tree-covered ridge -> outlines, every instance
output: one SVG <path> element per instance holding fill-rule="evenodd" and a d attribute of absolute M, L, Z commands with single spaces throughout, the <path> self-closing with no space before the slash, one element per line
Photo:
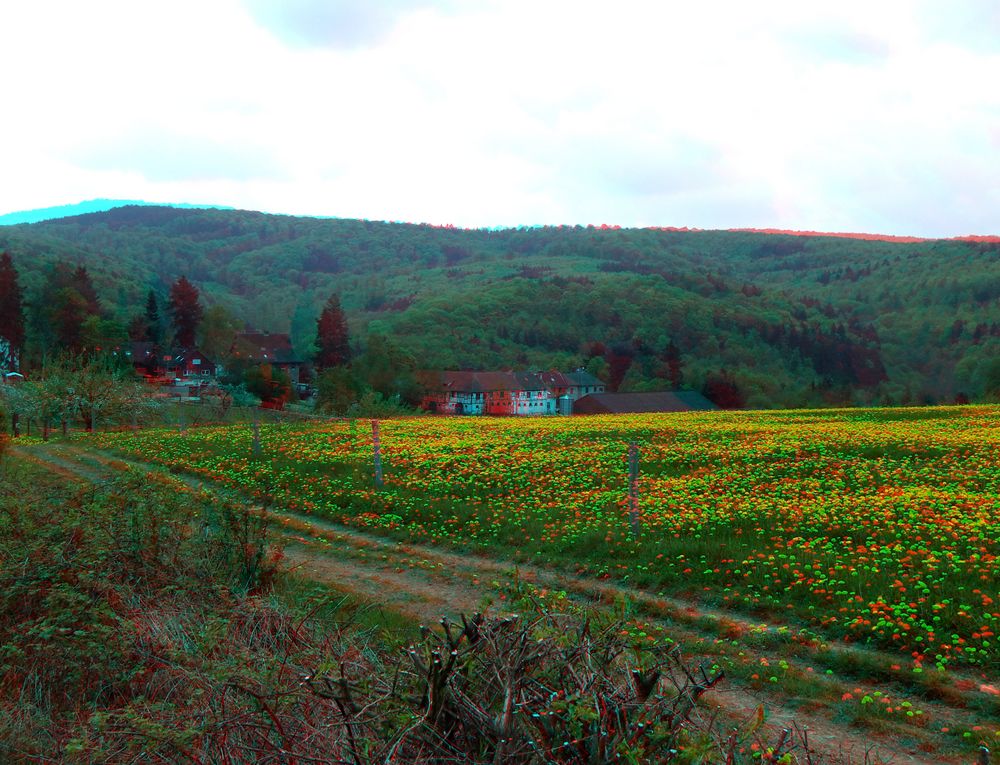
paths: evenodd
<path fill-rule="evenodd" d="M 834 402 L 951 400 L 960 392 L 974 398 L 989 394 L 1000 380 L 996 361 L 1000 347 L 1000 245 L 987 241 L 885 241 L 745 232 L 567 227 L 473 230 L 368 221 L 300 218 L 239 211 L 127 207 L 0 231 L 0 249 L 9 249 L 19 270 L 29 306 L 42 287 L 44 267 L 59 259 L 86 265 L 108 311 L 123 322 L 142 310 L 151 287 L 164 303 L 169 285 L 182 274 L 200 289 L 208 307 L 221 306 L 241 320 L 274 331 L 290 331 L 298 352 L 311 355 L 317 318 L 330 293 L 339 293 L 354 338 L 390 333 L 424 365 L 439 367 L 588 367 L 625 389 L 662 388 L 670 381 L 668 355 L 679 352 L 686 386 L 700 387 L 711 374 L 732 374 L 755 405 L 780 405 Z"/>

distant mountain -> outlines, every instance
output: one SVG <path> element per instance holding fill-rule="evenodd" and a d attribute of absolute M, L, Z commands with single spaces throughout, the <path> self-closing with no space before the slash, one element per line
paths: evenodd
<path fill-rule="evenodd" d="M 94 199 L 72 204 L 9 213 L 0 215 L 0 225 L 12 225 L 37 222 L 91 213 L 103 212 L 125 206 L 162 206 L 161 204 L 135 200 Z M 233 209 L 229 207 L 211 205 L 200 205 L 181 203 L 168 206 L 181 209 Z"/>
<path fill-rule="evenodd" d="M 588 367 L 622 390 L 658 390 L 678 382 L 697 389 L 713 381 L 734 381 L 754 406 L 952 402 L 960 393 L 975 399 L 1000 392 L 1000 244 L 990 238 L 906 241 L 824 235 L 571 226 L 484 230 L 353 220 L 327 220 L 238 211 L 127 206 L 107 211 L 0 229 L 0 249 L 11 253 L 39 328 L 46 322 L 42 293 L 49 265 L 58 260 L 88 266 L 108 316 L 124 325 L 141 310 L 151 288 L 164 300 L 170 283 L 183 274 L 200 288 L 207 304 L 223 308 L 241 323 L 291 335 L 297 352 L 308 354 L 321 307 L 332 292 L 339 293 L 356 344 L 372 331 L 389 335 L 429 369 L 535 369 Z"/>

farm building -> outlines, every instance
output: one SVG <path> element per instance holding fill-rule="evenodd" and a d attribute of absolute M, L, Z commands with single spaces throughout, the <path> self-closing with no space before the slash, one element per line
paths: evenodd
<path fill-rule="evenodd" d="M 423 401 L 423 408 L 436 413 L 475 415 L 515 415 L 570 414 L 573 401 L 586 391 L 602 391 L 605 385 L 599 380 L 583 370 L 566 374 L 552 371 L 544 372 L 449 371 L 425 374 L 424 379 L 428 392 Z"/>
<path fill-rule="evenodd" d="M 573 414 L 613 414 L 700 411 L 716 410 L 717 406 L 696 391 L 667 391 L 661 392 L 603 393 L 586 395 L 573 403 Z"/>

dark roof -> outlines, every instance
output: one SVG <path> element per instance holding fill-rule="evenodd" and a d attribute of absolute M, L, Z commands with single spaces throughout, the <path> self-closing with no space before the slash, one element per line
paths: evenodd
<path fill-rule="evenodd" d="M 473 371 L 444 371 L 430 377 L 429 386 L 440 390 L 470 392 L 507 391 L 517 391 L 521 390 L 532 391 L 543 390 L 547 387 L 539 375 L 534 373 Z"/>
<path fill-rule="evenodd" d="M 577 370 L 569 373 L 566 376 L 574 385 L 591 387 L 596 386 L 604 387 L 604 382 L 588 372 L 582 369 Z"/>
<path fill-rule="evenodd" d="M 196 359 L 200 359 L 210 365 L 214 365 L 214 362 L 198 349 L 189 348 L 175 352 L 174 358 L 179 362 Z"/>
<path fill-rule="evenodd" d="M 281 364 L 301 364 L 302 360 L 296 357 L 288 334 L 252 331 L 237 333 L 232 344 L 231 352 L 233 356 L 257 361 Z"/>
<path fill-rule="evenodd" d="M 548 388 L 567 388 L 576 384 L 564 373 L 556 371 L 542 371 L 537 374 Z"/>
<path fill-rule="evenodd" d="M 685 411 L 705 411 L 717 409 L 715 405 L 699 393 L 692 391 L 675 391 L 669 392 L 599 393 L 586 395 L 573 403 L 573 414 L 634 413 L 676 412 Z"/>
<path fill-rule="evenodd" d="M 582 369 L 578 369 L 572 372 L 564 373 L 557 371 L 544 371 L 537 373 L 548 388 L 593 387 L 604 386 L 604 382 Z"/>

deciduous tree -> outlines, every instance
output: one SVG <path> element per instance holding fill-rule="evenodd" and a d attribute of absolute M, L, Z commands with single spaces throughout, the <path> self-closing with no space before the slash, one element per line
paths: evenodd
<path fill-rule="evenodd" d="M 289 376 L 282 370 L 269 364 L 262 364 L 248 368 L 245 374 L 245 383 L 247 391 L 261 399 L 262 404 L 269 407 L 280 409 L 289 398 L 291 394 L 291 382 Z"/>

